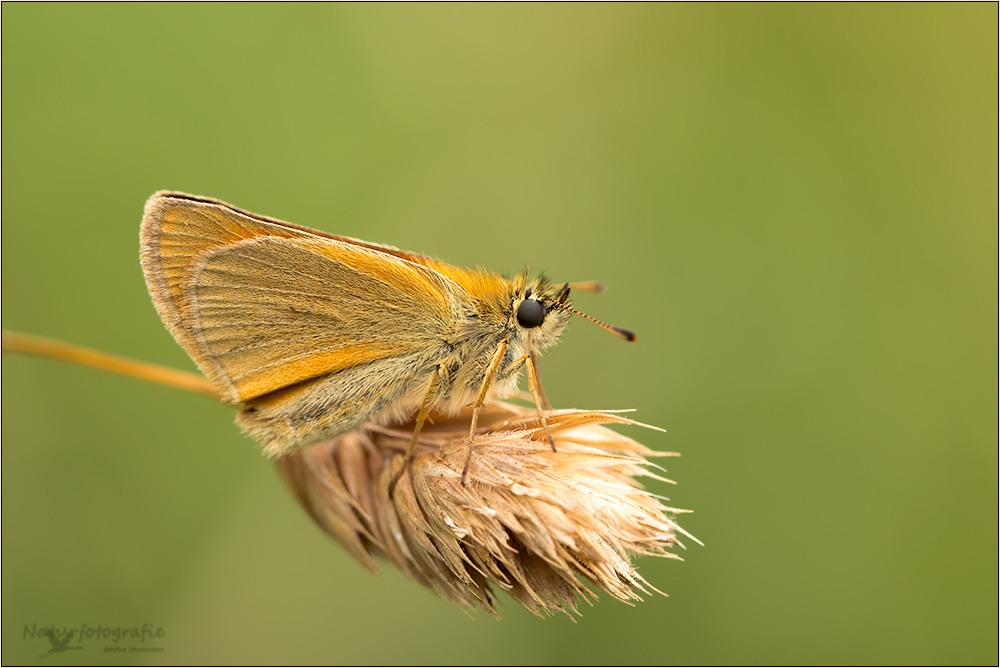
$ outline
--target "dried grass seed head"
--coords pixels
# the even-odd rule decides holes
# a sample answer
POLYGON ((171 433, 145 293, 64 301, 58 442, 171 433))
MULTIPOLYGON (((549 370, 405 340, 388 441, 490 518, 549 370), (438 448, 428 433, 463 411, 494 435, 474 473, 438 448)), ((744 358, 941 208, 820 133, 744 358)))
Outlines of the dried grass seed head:
POLYGON ((668 549, 681 545, 675 515, 686 511, 664 506, 657 497, 643 490, 637 478, 657 476, 647 458, 674 454, 654 452, 602 424, 640 424, 613 412, 557 410, 544 414, 558 449, 552 453, 535 411, 498 401, 483 411, 466 486, 460 484, 469 416, 436 417, 422 432, 417 454, 390 496, 389 485, 401 465, 413 424, 359 429, 280 458, 278 465, 293 492, 316 523, 340 542, 369 569, 377 571, 376 559, 388 560, 417 581, 466 609, 481 607, 497 616, 494 587, 505 591, 534 613, 575 612, 579 602, 591 599, 589 584, 625 602, 640 600, 640 594, 657 591, 634 569, 632 555, 680 558, 668 549))

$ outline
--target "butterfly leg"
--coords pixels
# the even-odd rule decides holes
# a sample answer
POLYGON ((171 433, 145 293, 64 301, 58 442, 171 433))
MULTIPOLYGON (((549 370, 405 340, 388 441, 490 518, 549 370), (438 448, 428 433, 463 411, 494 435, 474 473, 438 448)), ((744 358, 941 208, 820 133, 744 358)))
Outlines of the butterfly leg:
MULTIPOLYGON (((537 372, 537 355, 532 351, 515 360, 501 372, 505 376, 518 370, 522 365, 527 368, 529 383, 529 389, 533 396, 538 417, 542 425, 553 452, 557 450, 542 409, 544 392, 540 393, 541 387, 537 372)), ((551 406, 545 399, 544 404, 551 410, 551 406)))
POLYGON ((467 444, 465 461, 461 478, 461 483, 464 487, 471 459, 472 449, 480 411, 485 402, 489 387, 509 347, 508 339, 502 339, 499 344, 488 366, 481 386, 474 403, 469 436, 467 444))
POLYGON ((442 374, 447 374, 447 369, 439 363, 433 373, 419 413, 417 417, 415 427, 402 466, 394 476, 389 486, 389 496, 392 497, 396 485, 404 472, 408 470, 414 456, 416 444, 420 433, 432 406, 440 379, 442 374))
POLYGON ((531 358, 531 364, 534 368, 535 378, 536 385, 542 401, 542 403, 547 410, 552 410, 552 406, 547 397, 539 377, 539 368, 538 355, 536 351, 532 350, 530 354, 531 358))

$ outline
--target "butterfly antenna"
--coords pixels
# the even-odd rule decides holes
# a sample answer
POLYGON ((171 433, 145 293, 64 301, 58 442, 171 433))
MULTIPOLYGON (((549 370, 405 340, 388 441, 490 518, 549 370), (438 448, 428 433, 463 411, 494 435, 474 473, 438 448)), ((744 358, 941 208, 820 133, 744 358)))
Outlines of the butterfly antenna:
POLYGON ((567 305, 556 302, 553 305, 558 308, 571 312, 595 324, 618 337, 628 341, 635 341, 637 338, 636 334, 626 329, 614 326, 587 315, 567 305))
POLYGON ((606 287, 604 283, 593 281, 586 281, 588 282, 567 283, 568 287, 573 290, 596 293, 602 293, 606 291, 606 287))

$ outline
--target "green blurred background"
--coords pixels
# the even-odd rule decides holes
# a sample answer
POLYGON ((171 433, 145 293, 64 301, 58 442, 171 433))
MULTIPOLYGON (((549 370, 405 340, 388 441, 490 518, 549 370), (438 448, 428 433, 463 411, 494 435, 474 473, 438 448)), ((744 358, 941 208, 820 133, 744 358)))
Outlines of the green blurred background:
POLYGON ((629 607, 604 597, 577 620, 535 618, 505 596, 505 620, 465 615, 388 568, 379 582, 309 523, 270 464, 232 424, 233 411, 200 397, 41 359, 4 356, 2 381, 3 663, 180 663, 991 664, 998 662, 997 231, 997 5, 486 5, 5 5, 2 9, 2 327, 41 334, 145 360, 194 369, 151 307, 138 262, 138 226, 145 199, 158 188, 188 191, 296 223, 512 273, 527 265, 561 280, 604 279, 611 290, 574 300, 583 311, 640 333, 631 345, 577 320, 542 365, 546 389, 558 407, 627 408, 668 433, 627 431, 653 448, 684 453, 667 464, 677 487, 652 486, 694 513, 683 524, 707 545, 687 549, 684 563, 641 559, 641 574, 670 595, 629 607), (48 641, 24 637, 24 625, 163 626, 162 655, 108 655, 101 640, 40 660, 48 641))

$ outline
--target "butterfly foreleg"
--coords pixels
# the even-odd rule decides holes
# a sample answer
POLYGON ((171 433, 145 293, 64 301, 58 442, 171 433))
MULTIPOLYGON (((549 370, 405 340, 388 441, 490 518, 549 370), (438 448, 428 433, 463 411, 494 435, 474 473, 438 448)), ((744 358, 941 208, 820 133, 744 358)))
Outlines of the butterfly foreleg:
POLYGON ((543 405, 546 409, 551 410, 552 406, 547 397, 539 377, 539 357, 536 350, 532 350, 530 354, 531 356, 531 362, 534 367, 534 370, 536 378, 536 383, 543 405))
MULTIPOLYGON (((521 356, 500 372, 503 377, 519 371, 521 366, 526 366, 529 382, 529 389, 533 397, 538 417, 542 425, 553 452, 557 450, 543 412, 542 401, 544 394, 540 395, 541 386, 538 377, 536 365, 537 357, 533 351, 521 356)), ((543 402, 548 405, 547 401, 543 402)))

